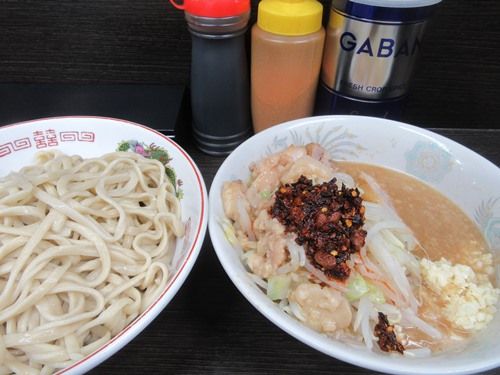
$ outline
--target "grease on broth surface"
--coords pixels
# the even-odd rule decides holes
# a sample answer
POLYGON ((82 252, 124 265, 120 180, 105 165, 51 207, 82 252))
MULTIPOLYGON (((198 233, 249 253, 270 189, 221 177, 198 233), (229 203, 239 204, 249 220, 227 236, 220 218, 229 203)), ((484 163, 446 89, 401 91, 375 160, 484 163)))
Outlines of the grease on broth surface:
MULTIPOLYGON (((343 172, 351 175, 364 192, 363 198, 368 201, 378 201, 376 195, 362 178, 363 172, 373 177, 387 194, 398 214, 405 223, 413 232, 420 244, 413 252, 419 257, 427 257, 434 261, 444 258, 454 263, 458 263, 470 266, 480 278, 488 278, 492 281, 492 266, 483 260, 490 252, 487 242, 474 222, 454 203, 444 195, 432 187, 411 176, 383 167, 361 163, 338 161, 334 164, 343 172)), ((411 340, 432 349, 437 352, 462 349, 467 342, 466 338, 470 337, 471 333, 453 327, 443 314, 443 307, 437 295, 423 284, 418 294, 423 303, 419 309, 419 314, 429 322, 435 323, 441 331, 446 332, 448 339, 435 341, 416 329, 408 329, 407 333, 411 340)))
POLYGON ((352 175, 360 186, 365 192, 364 199, 371 201, 376 201, 374 194, 360 176, 361 172, 365 172, 374 178, 388 195, 400 217, 411 229, 427 254, 423 253, 422 249, 417 249, 416 254, 420 257, 427 255, 431 260, 438 260, 443 257, 454 263, 466 264, 479 273, 488 272, 480 262, 475 261, 480 255, 488 252, 488 245, 478 228, 470 218, 453 202, 435 189, 417 179, 406 174, 382 167, 368 164, 348 162, 335 162, 342 171, 352 175))

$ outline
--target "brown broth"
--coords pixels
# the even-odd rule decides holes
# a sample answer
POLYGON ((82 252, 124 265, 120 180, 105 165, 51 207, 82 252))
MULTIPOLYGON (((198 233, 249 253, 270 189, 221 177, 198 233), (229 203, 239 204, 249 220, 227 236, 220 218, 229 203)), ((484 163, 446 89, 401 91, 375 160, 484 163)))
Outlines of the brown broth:
MULTIPOLYGON (((347 162, 335 162, 342 171, 351 175, 365 192, 364 199, 372 202, 378 199, 360 176, 363 171, 373 177, 390 198, 394 207, 401 218, 414 234, 431 260, 438 260, 443 257, 454 263, 458 263, 468 265, 478 272, 483 272, 473 261, 477 254, 482 254, 488 251, 487 243, 476 225, 458 206, 435 189, 413 177, 387 168, 367 164, 347 162)), ((416 256, 424 256, 422 249, 417 249, 416 256)))
MULTIPOLYGON (((348 162, 335 162, 335 166, 341 171, 352 176, 358 185, 364 192, 363 198, 368 201, 377 202, 378 198, 361 176, 362 171, 375 179, 380 186, 388 195, 399 216, 412 231, 417 239, 421 246, 414 250, 415 255, 419 257, 425 256, 433 260, 446 259, 454 264, 458 263, 470 266, 476 273, 487 275, 486 269, 482 263, 475 261, 483 254, 489 252, 488 246, 478 227, 458 206, 435 189, 413 177, 393 170, 368 164, 348 162)), ((407 332, 411 340, 430 348, 435 352, 456 347, 461 342, 455 338, 465 338, 471 335, 451 326, 443 315, 439 300, 431 290, 423 285, 420 289, 419 294, 423 303, 419 310, 419 315, 436 326, 450 338, 454 337, 455 339, 435 341, 429 339, 426 335, 415 329, 407 332)))

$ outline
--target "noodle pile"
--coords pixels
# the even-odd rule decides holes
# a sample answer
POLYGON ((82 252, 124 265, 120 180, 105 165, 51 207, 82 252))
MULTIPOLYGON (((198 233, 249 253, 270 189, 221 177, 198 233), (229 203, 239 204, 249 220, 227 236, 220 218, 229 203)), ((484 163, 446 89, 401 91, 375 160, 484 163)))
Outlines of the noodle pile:
POLYGON ((81 359, 104 344, 143 312, 163 291, 169 278, 176 238, 184 234, 179 202, 162 163, 130 152, 118 152, 87 160, 54 152, 38 153, 36 164, 25 168, 0 180, 0 373, 51 373, 81 359))

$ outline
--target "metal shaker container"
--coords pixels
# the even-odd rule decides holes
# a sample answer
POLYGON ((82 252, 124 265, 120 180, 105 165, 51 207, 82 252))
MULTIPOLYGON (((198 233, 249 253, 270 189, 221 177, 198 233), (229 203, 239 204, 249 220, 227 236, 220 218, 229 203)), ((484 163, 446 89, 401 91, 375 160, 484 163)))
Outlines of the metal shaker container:
POLYGON ((401 1, 379 0, 332 0, 321 73, 321 82, 318 90, 316 114, 348 114, 365 115, 398 119, 400 115, 402 103, 408 92, 413 71, 422 47, 422 40, 428 21, 440 0, 409 0, 401 1))

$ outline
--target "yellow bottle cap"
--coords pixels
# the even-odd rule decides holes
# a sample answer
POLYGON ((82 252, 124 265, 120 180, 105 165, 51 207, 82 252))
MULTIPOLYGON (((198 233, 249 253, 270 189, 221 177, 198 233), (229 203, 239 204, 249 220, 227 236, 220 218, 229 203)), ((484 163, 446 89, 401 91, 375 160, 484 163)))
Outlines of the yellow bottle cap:
POLYGON ((257 22, 258 26, 265 31, 275 34, 295 36, 311 34, 319 30, 322 25, 322 18, 323 8, 322 4, 315 0, 262 0, 259 4, 257 22))

